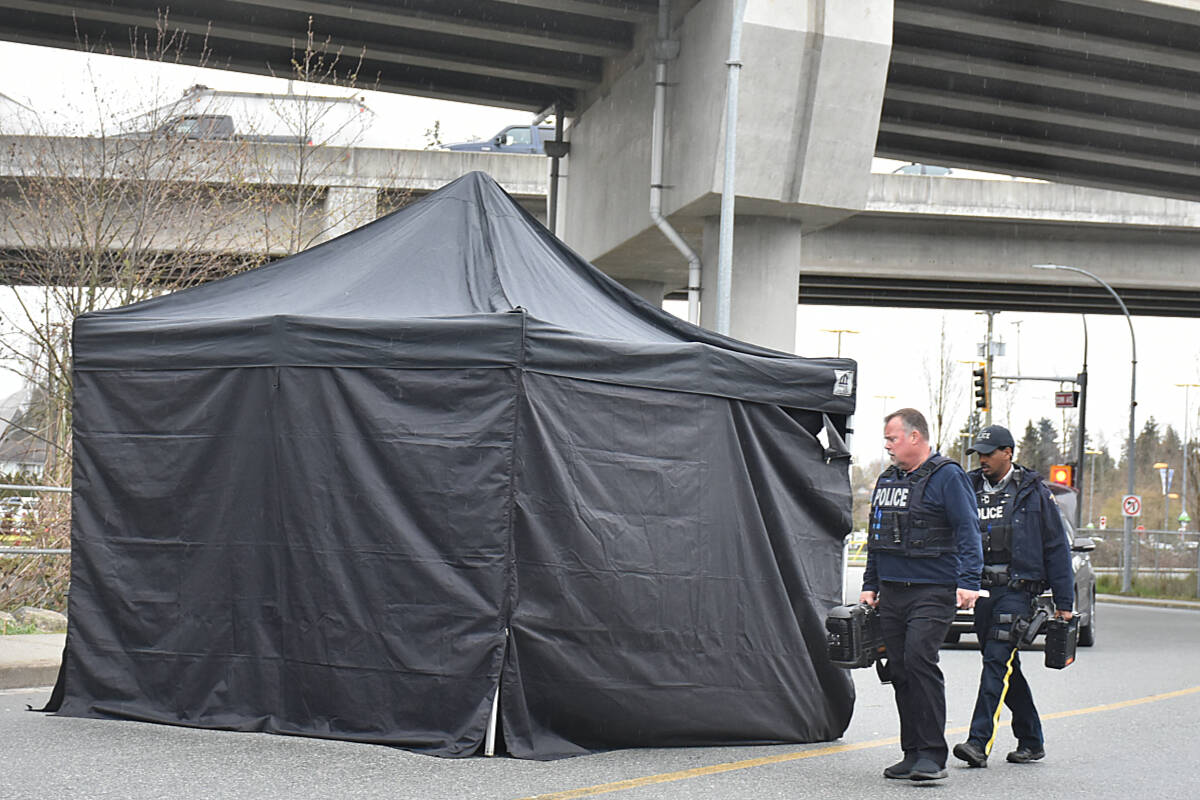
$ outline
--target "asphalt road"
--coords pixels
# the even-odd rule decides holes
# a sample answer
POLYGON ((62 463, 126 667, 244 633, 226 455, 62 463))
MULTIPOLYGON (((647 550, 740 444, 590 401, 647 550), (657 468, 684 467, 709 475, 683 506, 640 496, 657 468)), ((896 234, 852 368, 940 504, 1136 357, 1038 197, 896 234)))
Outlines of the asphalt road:
MULTIPOLYGON (((384 747, 259 734, 203 731, 143 723, 63 718, 24 711, 25 703, 43 704, 48 691, 0 691, 0 798, 256 798, 388 798, 392 800, 448 800, 461 798, 608 797, 620 800, 695 798, 741 799, 911 797, 916 792, 975 799, 1197 797, 1195 766, 1200 744, 1200 612, 1102 604, 1097 647, 1081 650, 1077 662, 1062 673, 1043 668, 1037 651, 1024 657, 1047 730, 1047 759, 1031 765, 1007 765, 1002 755, 1014 745, 1007 728, 1000 733, 989 769, 975 770, 953 765, 948 780, 925 786, 882 779, 880 770, 898 757, 897 724, 890 688, 878 685, 871 670, 855 671, 859 695, 853 722, 841 740, 832 743, 765 747, 623 750, 547 763, 502 758, 439 759, 384 747)), ((961 741, 970 717, 978 671, 978 656, 968 644, 941 652, 948 683, 950 742, 961 741)))

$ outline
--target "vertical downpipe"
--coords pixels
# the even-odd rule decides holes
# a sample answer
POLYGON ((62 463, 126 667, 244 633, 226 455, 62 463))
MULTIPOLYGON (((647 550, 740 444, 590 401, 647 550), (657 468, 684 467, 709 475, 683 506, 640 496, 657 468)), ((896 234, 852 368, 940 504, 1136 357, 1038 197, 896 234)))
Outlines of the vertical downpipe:
POLYGON ((665 98, 667 61, 675 57, 678 43, 670 41, 670 0, 660 0, 659 5, 657 37, 655 44, 655 78, 651 159, 651 187, 649 213, 654 223, 666 237, 688 261, 688 321, 699 325, 699 310, 701 283, 701 260, 682 237, 662 214, 663 169, 665 130, 665 98))
MULTIPOLYGON (((551 158, 551 166, 548 205, 548 229, 553 234, 557 235, 558 196, 560 172, 560 157, 556 155, 551 158)), ((561 142, 563 134, 562 113, 562 107, 561 103, 556 102, 554 106, 555 126, 555 142, 561 142)))

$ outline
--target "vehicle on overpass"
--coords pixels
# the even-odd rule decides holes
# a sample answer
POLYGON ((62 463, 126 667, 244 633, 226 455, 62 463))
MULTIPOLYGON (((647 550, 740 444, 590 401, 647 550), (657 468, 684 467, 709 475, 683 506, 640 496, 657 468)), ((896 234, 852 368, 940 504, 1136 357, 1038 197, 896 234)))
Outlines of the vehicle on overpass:
POLYGON ((380 147, 388 145, 372 130, 375 114, 357 96, 327 96, 293 93, 260 93, 217 90, 198 84, 187 89, 179 99, 128 120, 124 125, 123 136, 139 138, 160 137, 180 137, 188 139, 296 143, 345 147, 380 147))
POLYGON ((505 128, 488 139, 443 145, 444 149, 457 151, 538 154, 545 154, 545 142, 555 140, 555 127, 547 125, 513 125, 505 128))
POLYGON ((193 140, 247 141, 312 145, 312 139, 296 134, 242 134, 237 131, 233 117, 228 115, 206 114, 191 114, 173 117, 152 130, 134 132, 124 135, 125 138, 177 138, 193 140))

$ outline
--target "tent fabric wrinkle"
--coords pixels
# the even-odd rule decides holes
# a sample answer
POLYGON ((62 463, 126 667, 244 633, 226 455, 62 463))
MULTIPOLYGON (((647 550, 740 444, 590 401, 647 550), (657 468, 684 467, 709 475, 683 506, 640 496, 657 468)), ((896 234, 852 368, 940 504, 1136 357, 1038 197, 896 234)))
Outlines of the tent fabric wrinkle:
POLYGON ((71 609, 59 714, 384 743, 444 757, 474 756, 482 746, 497 691, 501 745, 517 758, 551 759, 615 747, 807 742, 837 738, 848 724, 854 701, 852 682, 824 654, 823 614, 840 601, 842 539, 851 524, 846 429, 855 404, 852 360, 801 358, 719 336, 671 316, 624 289, 559 242, 486 175, 474 172, 409 206, 305 252, 223 280, 76 319, 74 330, 74 450, 71 609))

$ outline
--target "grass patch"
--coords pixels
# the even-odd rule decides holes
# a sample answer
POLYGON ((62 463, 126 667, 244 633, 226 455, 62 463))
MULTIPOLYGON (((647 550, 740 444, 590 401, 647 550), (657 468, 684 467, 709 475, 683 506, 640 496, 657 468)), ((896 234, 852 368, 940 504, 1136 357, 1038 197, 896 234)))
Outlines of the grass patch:
POLYGON ((22 624, 16 623, 0 622, 0 634, 5 635, 17 635, 38 633, 42 632, 32 624, 22 624))
MULTIPOLYGON (((1134 578, 1128 596, 1159 599, 1197 600, 1195 573, 1189 576, 1161 576, 1157 577, 1145 576, 1134 578)), ((1121 590, 1122 576, 1110 574, 1102 574, 1097 576, 1096 592, 1102 594, 1126 595, 1121 590)))

